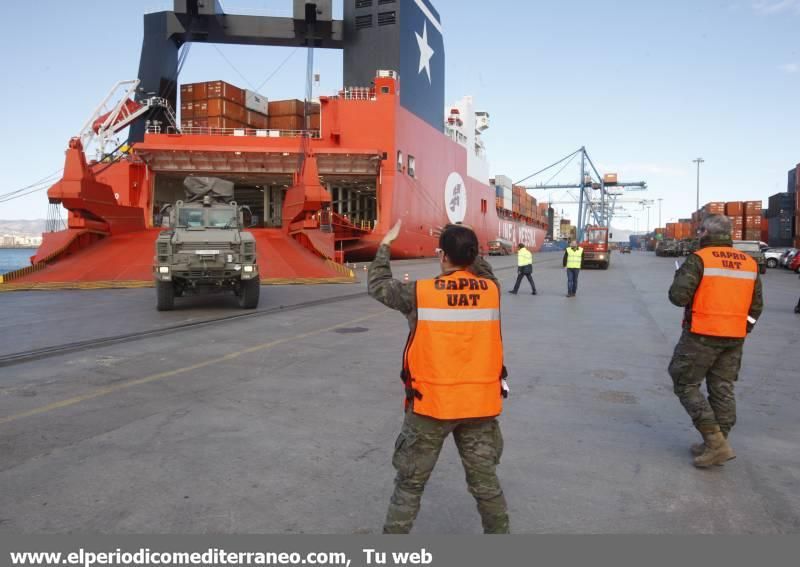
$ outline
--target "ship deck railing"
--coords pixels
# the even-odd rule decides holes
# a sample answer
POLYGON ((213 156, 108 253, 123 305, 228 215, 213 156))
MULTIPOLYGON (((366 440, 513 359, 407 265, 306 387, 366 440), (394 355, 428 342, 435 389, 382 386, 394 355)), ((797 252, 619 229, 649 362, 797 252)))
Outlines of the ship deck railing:
POLYGON ((169 127, 165 128, 158 126, 150 126, 145 130, 149 134, 195 135, 216 136, 249 137, 272 138, 300 138, 304 137, 316 139, 321 138, 320 130, 288 130, 266 129, 242 128, 223 128, 201 127, 192 127, 177 129, 169 127))

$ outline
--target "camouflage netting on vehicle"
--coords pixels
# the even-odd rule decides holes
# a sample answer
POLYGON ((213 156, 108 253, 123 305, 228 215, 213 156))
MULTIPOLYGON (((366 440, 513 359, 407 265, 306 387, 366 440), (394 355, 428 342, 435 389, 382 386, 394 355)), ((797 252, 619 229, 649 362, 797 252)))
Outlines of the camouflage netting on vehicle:
POLYGON ((187 197, 191 201, 195 201, 207 196, 227 202, 233 199, 234 193, 234 183, 220 178, 212 177, 187 177, 184 181, 184 185, 187 197))

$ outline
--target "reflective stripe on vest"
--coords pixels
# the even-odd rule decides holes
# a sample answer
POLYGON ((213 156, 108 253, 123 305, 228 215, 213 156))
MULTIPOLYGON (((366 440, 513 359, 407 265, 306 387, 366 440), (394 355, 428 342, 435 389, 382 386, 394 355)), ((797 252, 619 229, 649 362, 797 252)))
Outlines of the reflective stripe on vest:
POLYGON ((696 252, 703 262, 703 277, 695 293, 692 306, 691 332, 702 335, 735 338, 744 338, 747 333, 747 322, 757 275, 758 265, 749 255, 731 247, 707 247, 696 252))
POLYGON ((568 257, 567 258, 567 268, 575 268, 580 269, 583 252, 583 248, 581 247, 577 248, 577 250, 573 250, 570 246, 566 249, 568 257))
POLYGON ((518 250, 518 266, 522 266, 531 265, 533 262, 533 254, 526 248, 522 248, 518 250))
POLYGON ((500 295, 496 283, 465 271, 460 271, 431 280, 424 280, 416 282, 417 324, 409 340, 404 357, 404 371, 408 396, 413 398, 413 412, 437 419, 460 419, 498 416, 502 411, 501 376, 503 369, 503 352, 500 321, 500 295))

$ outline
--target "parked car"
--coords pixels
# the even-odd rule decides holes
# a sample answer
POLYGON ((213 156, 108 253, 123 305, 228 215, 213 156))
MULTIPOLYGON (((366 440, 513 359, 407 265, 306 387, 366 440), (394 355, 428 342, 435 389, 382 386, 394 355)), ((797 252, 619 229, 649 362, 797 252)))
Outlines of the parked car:
POLYGON ((761 250, 760 243, 757 241, 748 241, 734 240, 733 245, 735 248, 750 255, 758 264, 759 273, 765 274, 767 268, 764 255, 761 250))
POLYGON ((621 254, 630 254, 631 252, 631 246, 626 244, 621 244, 619 250, 621 254))
POLYGON ((780 266, 788 269, 788 264, 796 253, 798 250, 793 248, 786 251, 781 257, 780 262, 780 266))
POLYGON ((511 254, 513 250, 513 243, 509 241, 503 239, 493 240, 488 243, 488 255, 496 255, 505 256, 511 254))
POLYGON ((791 250, 790 248, 780 247, 769 247, 764 250, 764 255, 766 259, 766 263, 768 268, 776 268, 780 266, 780 261, 783 254, 789 250, 791 250))
POLYGON ((790 262, 788 268, 796 273, 800 274, 800 253, 795 252, 795 253, 790 262))

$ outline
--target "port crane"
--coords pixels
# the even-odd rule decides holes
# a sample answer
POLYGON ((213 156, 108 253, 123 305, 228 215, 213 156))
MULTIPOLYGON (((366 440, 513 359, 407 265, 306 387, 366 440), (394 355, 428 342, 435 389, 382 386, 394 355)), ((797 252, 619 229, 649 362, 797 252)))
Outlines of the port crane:
POLYGON ((161 109, 169 127, 176 132, 177 124, 174 112, 168 100, 162 97, 152 96, 136 101, 132 99, 137 93, 140 83, 139 79, 117 81, 106 96, 94 110, 81 129, 78 136, 83 149, 87 154, 92 143, 96 146, 97 160, 102 161, 107 155, 107 149, 112 144, 116 144, 115 136, 140 118, 150 113, 157 108, 161 109), (120 97, 112 106, 108 105, 116 96, 120 97))
POLYGON ((552 176, 551 180, 567 167, 573 161, 576 156, 580 156, 581 163, 579 183, 558 183, 552 184, 548 182, 532 185, 523 185, 527 191, 561 189, 579 189, 579 195, 577 199, 579 208, 577 221, 578 240, 582 241, 587 226, 593 221, 595 226, 603 227, 608 231, 612 219, 615 215, 617 204, 624 202, 620 197, 626 189, 632 191, 642 191, 647 189, 646 181, 618 181, 616 174, 601 175, 592 161, 584 146, 554 163, 516 182, 516 184, 521 184, 562 164, 561 168, 552 176))

